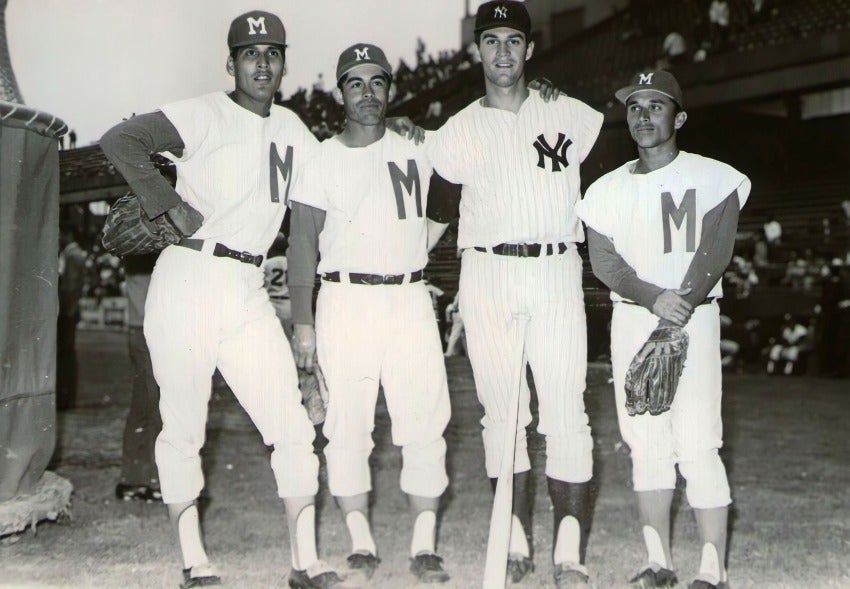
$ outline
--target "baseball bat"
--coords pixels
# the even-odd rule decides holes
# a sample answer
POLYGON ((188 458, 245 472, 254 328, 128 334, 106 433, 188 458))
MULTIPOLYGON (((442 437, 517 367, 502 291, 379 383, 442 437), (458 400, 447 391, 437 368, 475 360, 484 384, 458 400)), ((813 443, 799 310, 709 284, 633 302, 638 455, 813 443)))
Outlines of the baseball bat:
POLYGON ((525 333, 529 317, 524 315, 514 315, 514 348, 516 355, 512 383, 512 394, 508 408, 508 414, 505 426, 504 443, 496 489, 492 508, 483 582, 483 589, 505 589, 506 569, 509 548, 512 514, 514 456, 518 429, 519 403, 523 381, 525 333))

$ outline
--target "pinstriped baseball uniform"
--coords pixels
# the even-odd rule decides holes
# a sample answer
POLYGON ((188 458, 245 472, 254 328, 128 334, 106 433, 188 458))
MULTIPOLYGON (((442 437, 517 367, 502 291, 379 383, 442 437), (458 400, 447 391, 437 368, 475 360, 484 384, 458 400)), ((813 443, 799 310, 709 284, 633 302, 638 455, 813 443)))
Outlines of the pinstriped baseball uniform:
POLYGON ((204 223, 192 237, 205 240, 202 252, 175 245, 164 249, 154 270, 146 304, 145 333, 161 395, 162 430, 155 447, 164 501, 169 504, 195 500, 204 485, 198 451, 203 446, 211 376, 217 366, 269 446, 274 445, 271 459, 280 497, 305 497, 317 493, 318 462, 311 447, 315 432, 302 406, 291 351, 263 286, 263 271, 252 264, 211 255, 208 247, 217 242, 235 250, 263 256, 276 237, 284 214, 286 193, 295 163, 310 156, 319 145, 294 113, 273 105, 269 117, 261 117, 236 104, 223 91, 168 105, 161 110, 179 133, 185 147, 181 156, 171 155, 177 170, 177 192, 204 216, 204 223))
POLYGON ((365 147, 347 147, 335 138, 321 144, 319 154, 298 174, 290 199, 326 211, 324 226, 319 236, 319 274, 340 273, 339 281, 322 281, 316 309, 317 354, 331 394, 324 430, 329 442, 325 449, 330 492, 338 497, 367 493, 371 488, 368 458, 373 446, 372 434, 379 381, 382 385, 392 422, 393 443, 403 448, 401 487, 405 493, 425 497, 439 497, 448 485, 445 464, 445 442, 442 435, 451 414, 442 348, 428 290, 422 280, 411 282, 410 274, 421 270, 427 263, 426 205, 432 168, 423 148, 389 131, 381 139, 365 147), (345 278, 351 273, 378 275, 406 275, 401 284, 352 284, 345 278))
MULTIPOLYGON (((517 113, 483 106, 476 100, 425 140, 436 171, 447 180, 462 185, 458 246, 463 249, 459 302, 467 333, 467 343, 479 397, 485 409, 484 436, 487 474, 497 476, 508 404, 511 394, 511 359, 516 353, 510 337, 513 315, 527 313, 526 358, 532 369, 539 401, 539 431, 547 437, 546 475, 557 480, 580 483, 589 480, 592 474, 592 440, 583 400, 586 370, 586 326, 581 283, 582 264, 574 243, 584 241, 582 226, 573 209, 580 195, 579 166, 591 149, 602 125, 602 115, 577 100, 563 97, 548 104, 532 91, 517 113), (542 254, 534 258, 494 254, 494 246, 521 243, 541 244, 542 254)), ((515 458, 515 473, 530 469, 523 427, 531 421, 526 389, 520 408, 520 429, 515 458)))
MULTIPOLYGON (((685 329, 690 338, 687 358, 671 410, 658 416, 644 415, 630 417, 625 410, 624 376, 632 359, 658 324, 658 317, 642 306, 622 303, 629 300, 612 290, 611 299, 615 301, 611 337, 613 375, 621 433, 632 450, 634 490, 674 489, 676 480, 675 463, 691 462, 712 473, 712 477, 701 476, 687 482, 688 500, 695 509, 727 506, 731 502, 725 470, 715 452, 722 446, 721 397, 721 372, 719 342, 719 310, 716 303, 697 305, 685 329)), ((746 176, 724 163, 681 150, 672 163, 646 174, 632 174, 636 161, 629 162, 600 178, 589 187, 576 211, 589 226, 612 241, 617 252, 642 280, 665 289, 679 289, 700 244, 704 217, 737 190, 739 205, 744 206, 752 186, 746 176)), ((723 295, 719 274, 708 296, 717 299, 723 295)), ((687 479, 687 468, 679 466, 687 479)))

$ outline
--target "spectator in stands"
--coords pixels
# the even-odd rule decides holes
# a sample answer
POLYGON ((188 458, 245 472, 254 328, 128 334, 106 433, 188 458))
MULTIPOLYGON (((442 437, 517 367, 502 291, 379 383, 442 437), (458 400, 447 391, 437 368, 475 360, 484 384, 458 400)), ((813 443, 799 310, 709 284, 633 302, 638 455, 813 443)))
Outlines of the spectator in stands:
POLYGON ((76 148, 77 136, 75 130, 71 129, 68 136, 69 138, 69 148, 72 149, 76 148))
POLYGON ((144 307, 151 276, 157 255, 149 254, 144 256, 130 256, 125 259, 125 293, 128 309, 128 346, 133 372, 131 400, 123 434, 121 475, 115 490, 116 497, 121 500, 162 501, 154 452, 155 442, 162 428, 159 406, 159 388, 154 376, 149 352, 143 331, 144 307))
POLYGON ((769 264, 769 249, 766 241, 762 239, 756 239, 754 244, 753 261, 754 268, 766 268, 769 264))
POLYGON ((730 9, 727 0, 713 0, 709 8, 710 40, 712 51, 717 52, 721 51, 724 47, 729 34, 730 22, 730 9))
POLYGON ((781 245, 782 227, 780 223, 773 216, 763 226, 765 238, 769 247, 781 245))
POLYGON ((755 25, 765 21, 769 16, 771 11, 766 0, 751 0, 749 19, 750 24, 755 25))
POLYGON ((59 411, 75 408, 77 394, 77 362, 75 342, 77 325, 80 319, 80 304, 85 284, 86 254, 78 242, 78 231, 76 227, 64 227, 60 229, 59 280, 58 286, 59 300, 59 312, 57 324, 56 405, 59 411))
POLYGON ((465 342, 461 342, 461 338, 464 330, 462 317, 460 312, 459 301, 459 297, 457 294, 453 301, 445 310, 446 321, 451 325, 451 329, 448 335, 445 357, 450 357, 458 354, 457 346, 462 343, 465 351, 465 342))
POLYGON ((725 315, 721 314, 719 318, 720 319, 721 337, 720 341, 721 365, 724 370, 736 369, 741 370, 740 358, 741 344, 733 339, 726 333, 733 324, 732 319, 725 315))
POLYGON ((797 320, 790 314, 785 314, 780 341, 774 343, 769 352, 769 359, 767 365, 767 374, 774 374, 778 362, 784 361, 783 375, 792 375, 796 364, 800 357, 801 352, 805 351, 808 343, 809 329, 802 322, 797 320))
POLYGON ((687 44, 682 34, 674 31, 668 34, 664 40, 662 46, 664 56, 656 62, 656 69, 674 69, 681 64, 687 61, 687 44))

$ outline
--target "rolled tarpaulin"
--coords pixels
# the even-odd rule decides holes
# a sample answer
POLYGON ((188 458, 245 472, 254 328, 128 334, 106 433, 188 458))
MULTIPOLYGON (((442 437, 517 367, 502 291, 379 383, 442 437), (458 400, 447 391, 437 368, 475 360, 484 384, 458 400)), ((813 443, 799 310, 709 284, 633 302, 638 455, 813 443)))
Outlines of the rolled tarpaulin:
POLYGON ((67 131, 67 125, 55 116, 22 105, 0 101, 0 503, 35 493, 40 485, 56 441, 55 385, 56 353, 56 327, 58 307, 59 164, 57 139, 67 131))

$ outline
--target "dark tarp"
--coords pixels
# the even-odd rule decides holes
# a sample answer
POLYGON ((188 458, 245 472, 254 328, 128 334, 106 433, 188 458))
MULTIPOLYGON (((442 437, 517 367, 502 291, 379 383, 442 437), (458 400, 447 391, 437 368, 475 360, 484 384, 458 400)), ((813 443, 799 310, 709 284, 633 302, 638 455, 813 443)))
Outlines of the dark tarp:
POLYGON ((55 447, 55 387, 58 257, 59 203, 59 170, 57 137, 66 131, 64 123, 43 113, 8 103, 0 103, 0 502, 17 495, 32 492, 44 473, 55 447))

